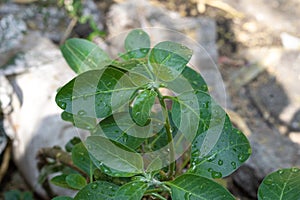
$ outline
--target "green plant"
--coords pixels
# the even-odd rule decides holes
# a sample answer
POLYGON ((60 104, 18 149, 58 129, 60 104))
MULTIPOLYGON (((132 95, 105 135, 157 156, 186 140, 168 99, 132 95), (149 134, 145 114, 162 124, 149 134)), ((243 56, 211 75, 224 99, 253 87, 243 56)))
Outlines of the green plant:
POLYGON ((18 190, 11 190, 4 193, 4 199, 7 200, 33 200, 33 196, 32 193, 27 191, 28 192, 22 192, 18 190))
MULTIPOLYGON (((63 110, 62 119, 71 122, 74 126, 87 131, 82 139, 75 138, 66 145, 66 152, 60 149, 42 149, 39 156, 53 158, 55 162, 43 161, 48 163, 42 170, 42 183, 48 173, 59 171, 63 173, 51 179, 53 184, 63 187, 79 190, 74 199, 120 199, 140 200, 143 196, 152 199, 166 199, 170 198, 174 200, 191 199, 234 199, 233 195, 225 188, 213 179, 218 179, 229 175, 239 168, 249 157, 252 152, 248 141, 241 131, 233 127, 229 118, 225 112, 209 95, 207 86, 201 75, 187 65, 192 55, 192 50, 180 44, 168 41, 160 42, 150 49, 150 38, 143 30, 132 30, 125 39, 125 46, 126 52, 121 54, 119 59, 112 60, 105 52, 93 43, 80 39, 69 39, 61 48, 63 54, 70 67, 79 75, 59 89, 56 98, 57 105, 63 110)), ((259 196, 267 195, 265 185, 271 181, 264 181, 259 196)), ((292 172, 299 176, 298 168, 293 168, 292 172)), ((73 199, 70 197, 57 197, 54 199, 73 199)))

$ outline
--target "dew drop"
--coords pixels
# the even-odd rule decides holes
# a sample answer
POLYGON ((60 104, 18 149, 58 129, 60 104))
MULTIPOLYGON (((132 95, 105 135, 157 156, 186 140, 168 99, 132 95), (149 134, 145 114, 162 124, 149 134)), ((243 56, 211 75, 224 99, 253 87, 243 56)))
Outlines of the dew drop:
POLYGON ((267 185, 271 185, 273 183, 271 179, 266 179, 262 182, 267 185))
POLYGON ((246 156, 244 154, 240 154, 239 156, 238 154, 238 159, 240 162, 244 162, 246 160, 246 156))
POLYGON ((296 173, 300 171, 300 169, 298 168, 293 167, 292 169, 291 167, 291 171, 294 173, 296 173))
POLYGON ((93 183, 91 187, 92 189, 96 189, 97 187, 97 183, 93 183))
POLYGON ((233 145, 235 143, 232 141, 230 141, 230 144, 233 145))
POLYGON ((59 107, 61 107, 62 109, 66 109, 67 104, 64 102, 60 102, 58 103, 59 107))
POLYGON ((234 170, 235 168, 236 170, 236 163, 235 162, 231 162, 231 164, 234 170))
POLYGON ((190 200, 190 198, 192 194, 190 193, 185 193, 184 198, 186 200, 190 200))
POLYGON ((126 143, 128 139, 128 135, 124 133, 122 137, 123 138, 123 142, 126 143))
POLYGON ((284 172, 283 170, 278 170, 278 172, 277 170, 278 174, 282 175, 284 172))
POLYGON ((220 172, 213 171, 211 172, 212 178, 221 178, 222 177, 222 173, 220 172))
POLYGON ((192 157, 199 157, 200 153, 198 149, 194 150, 192 153, 192 157))
POLYGON ((212 172, 213 170, 214 169, 210 168, 209 167, 208 172, 212 172))
POLYGON ((223 165, 223 160, 219 160, 218 163, 218 165, 221 165, 219 166, 223 165))
POLYGON ((209 162, 211 162, 216 158, 216 154, 212 154, 211 156, 207 158, 208 163, 209 162))
POLYGON ((80 116, 82 116, 86 115, 86 111, 82 110, 79 110, 77 114, 80 116))

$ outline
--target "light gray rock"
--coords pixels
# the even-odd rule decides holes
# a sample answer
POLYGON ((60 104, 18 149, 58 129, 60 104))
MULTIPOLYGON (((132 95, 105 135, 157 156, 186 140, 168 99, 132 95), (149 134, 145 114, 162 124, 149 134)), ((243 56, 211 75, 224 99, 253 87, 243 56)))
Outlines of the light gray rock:
POLYGON ((13 15, 16 19, 24 21, 29 29, 34 30, 39 30, 43 35, 47 37, 53 41, 59 42, 63 35, 68 25, 69 21, 67 14, 63 8, 59 8, 57 5, 53 5, 43 6, 41 2, 41 4, 34 3, 36 4, 25 4, 5 3, 0 6, 0 16, 13 15))
POLYGON ((55 145, 64 146, 68 140, 78 134, 76 130, 68 123, 63 122, 60 116, 61 111, 55 103, 56 90, 72 78, 74 74, 69 68, 65 62, 58 48, 52 44, 52 42, 45 38, 35 36, 35 43, 31 43, 32 47, 24 56, 24 65, 32 66, 25 72, 16 76, 10 77, 10 82, 13 86, 16 95, 13 98, 13 111, 10 115, 4 117, 8 118, 14 131, 13 150, 13 155, 15 162, 25 179, 34 190, 39 194, 45 196, 46 194, 38 183, 38 173, 36 155, 38 150, 43 147, 51 147, 55 145))
POLYGON ((253 65, 254 63, 265 70, 249 83, 247 83, 246 91, 240 90, 240 94, 241 100, 238 102, 249 102, 242 109, 239 104, 237 107, 244 110, 247 120, 248 125, 252 132, 248 137, 252 147, 253 152, 249 160, 233 176, 235 183, 244 189, 251 196, 255 198, 259 182, 268 174, 280 168, 289 168, 295 166, 300 166, 300 131, 299 127, 300 121, 299 115, 300 105, 300 87, 298 83, 300 79, 300 67, 299 63, 300 55, 300 51, 292 50, 287 50, 280 48, 254 48, 241 52, 253 65), (251 175, 247 174, 251 170, 251 175), (249 180, 253 180, 250 185, 249 180))

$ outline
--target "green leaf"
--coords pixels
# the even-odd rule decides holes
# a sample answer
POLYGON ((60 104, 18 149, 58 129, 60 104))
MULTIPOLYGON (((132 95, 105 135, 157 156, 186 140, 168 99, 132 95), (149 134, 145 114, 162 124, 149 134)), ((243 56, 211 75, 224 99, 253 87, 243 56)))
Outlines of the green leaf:
POLYGON ((83 143, 79 143, 74 146, 72 150, 72 160, 74 164, 75 165, 79 168, 85 172, 89 175, 91 174, 96 167, 94 166, 92 160, 91 162, 90 156, 84 144, 83 143))
POLYGON ((62 111, 61 118, 65 121, 71 122, 71 123, 76 127, 87 130, 92 130, 97 124, 96 118, 84 117, 78 115, 74 115, 70 113, 64 111, 63 113, 62 111))
POLYGON ((67 174, 63 174, 56 176, 51 179, 50 182, 55 185, 60 187, 67 188, 71 188, 66 181, 67 174))
POLYGON ((153 69, 154 74, 159 78, 164 81, 171 81, 173 80, 180 75, 189 61, 192 55, 192 50, 180 44, 174 42, 166 41, 165 42, 161 42, 156 45, 155 46, 151 51, 149 57, 149 62, 153 69))
POLYGON ((148 122, 150 115, 151 109, 154 104, 157 94, 155 91, 151 90, 145 90, 143 91, 137 95, 133 104, 132 111, 132 116, 135 121, 138 125, 143 126, 148 122))
POLYGON ((95 44, 86 40, 82 39, 74 38, 66 41, 64 45, 62 45, 61 50, 64 57, 69 65, 75 72, 79 74, 86 71, 94 69, 100 69, 104 67, 109 65, 111 62, 111 60, 107 54, 99 47, 95 44))
POLYGON ((79 189, 79 190, 83 188, 86 184, 87 185, 86 179, 81 175, 79 174, 69 174, 68 176, 67 174, 65 181, 66 179, 66 183, 72 188, 75 189, 79 189))
POLYGON ((102 118, 109 116, 112 112, 117 110, 129 101, 131 96, 139 86, 135 85, 125 72, 120 70, 113 67, 109 67, 104 70, 91 70, 83 73, 79 75, 61 88, 58 92, 56 96, 56 102, 58 106, 67 112, 77 115, 81 117, 102 118))
POLYGON ((172 200, 210 200, 215 199, 234 200, 235 198, 231 195, 229 191, 222 186, 210 179, 196 175, 190 174, 185 174, 178 177, 173 181, 165 183, 171 187, 171 194, 172 200))
POLYGON ((100 136, 88 136, 85 142, 88 148, 88 151, 98 160, 102 162, 109 167, 123 172, 135 173, 138 174, 143 172, 143 160, 140 154, 139 154, 119 143, 110 140, 104 137, 100 136))
POLYGON ((144 138, 134 137, 130 135, 123 131, 130 131, 134 128, 133 123, 135 122, 129 123, 127 125, 124 123, 118 123, 115 121, 116 119, 119 121, 124 118, 128 118, 128 113, 116 113, 104 119, 98 124, 98 125, 94 132, 93 130, 93 135, 99 135, 104 136, 110 139, 125 145, 133 149, 137 148, 142 144, 145 139, 144 138), (119 124, 123 126, 120 129, 119 124))
POLYGON ((73 200, 73 198, 68 196, 58 196, 60 197, 55 197, 51 199, 53 200, 73 200))
MULTIPOLYGON (((91 159, 93 162, 93 163, 101 172, 102 173, 106 175, 108 175, 112 177, 131 177, 137 175, 134 173, 125 172, 114 169, 107 166, 102 162, 97 160, 93 155, 90 155, 91 159)), ((94 177, 95 175, 96 169, 95 171, 94 169, 94 177)))
MULTIPOLYGON (((188 82, 193 90, 194 91, 199 91, 208 92, 208 88, 206 83, 202 76, 197 72, 193 69, 189 67, 185 67, 181 75, 181 79, 188 82)), ((174 82, 178 85, 172 88, 181 89, 182 89, 183 84, 177 80, 174 82)))
POLYGON ((69 141, 68 142, 65 146, 66 151, 68 152, 72 152, 73 147, 77 144, 81 143, 81 139, 77 137, 74 137, 69 141))
POLYGON ((298 168, 291 168, 289 169, 281 169, 266 176, 260 186, 258 190, 258 199, 261 200, 299 200, 300 198, 300 169, 298 168))
POLYGON ((79 191, 75 197, 74 196, 74 200, 88 200, 86 199, 93 200, 114 200, 116 191, 118 190, 119 186, 115 185, 115 184, 103 181, 96 181, 89 184, 79 191))
POLYGON ((141 200, 145 191, 147 190, 148 186, 148 184, 144 182, 136 181, 134 182, 130 182, 120 187, 116 194, 115 200, 141 200))
POLYGON ((127 50, 129 58, 142 58, 146 56, 150 48, 150 39, 147 33, 139 29, 137 29, 132 31, 127 35, 127 36, 125 40, 125 49, 127 50))
POLYGON ((232 127, 229 117, 226 114, 225 122, 221 130, 217 127, 210 127, 211 132, 207 131, 199 135, 193 143, 192 147, 191 160, 191 167, 188 172, 210 178, 219 178, 224 177, 229 175, 233 172, 243 163, 248 159, 251 153, 251 148, 249 143, 245 135, 240 131, 232 127), (211 150, 211 151, 204 155, 204 149, 208 142, 207 139, 208 134, 214 134, 219 131, 221 132, 211 150))

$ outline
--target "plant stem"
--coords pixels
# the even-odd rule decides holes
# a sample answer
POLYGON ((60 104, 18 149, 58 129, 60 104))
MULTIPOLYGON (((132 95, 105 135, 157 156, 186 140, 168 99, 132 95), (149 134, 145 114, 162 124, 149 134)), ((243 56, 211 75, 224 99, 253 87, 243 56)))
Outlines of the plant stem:
POLYGON ((167 200, 167 199, 157 193, 151 193, 151 195, 156 197, 160 199, 161 200, 167 200))
POLYGON ((171 179, 174 173, 175 167, 175 150, 172 133, 169 116, 166 104, 163 97, 158 88, 155 88, 156 93, 157 91, 159 101, 161 105, 162 109, 165 119, 165 123, 164 125, 166 130, 168 143, 169 143, 170 162, 169 169, 167 176, 168 179, 171 179))
POLYGON ((60 149, 56 148, 43 148, 38 151, 38 155, 37 156, 40 160, 44 160, 46 158, 51 158, 57 161, 58 162, 63 164, 77 171, 82 175, 87 178, 88 183, 90 178, 88 175, 88 174, 76 166, 74 164, 70 155, 66 152, 60 149))

